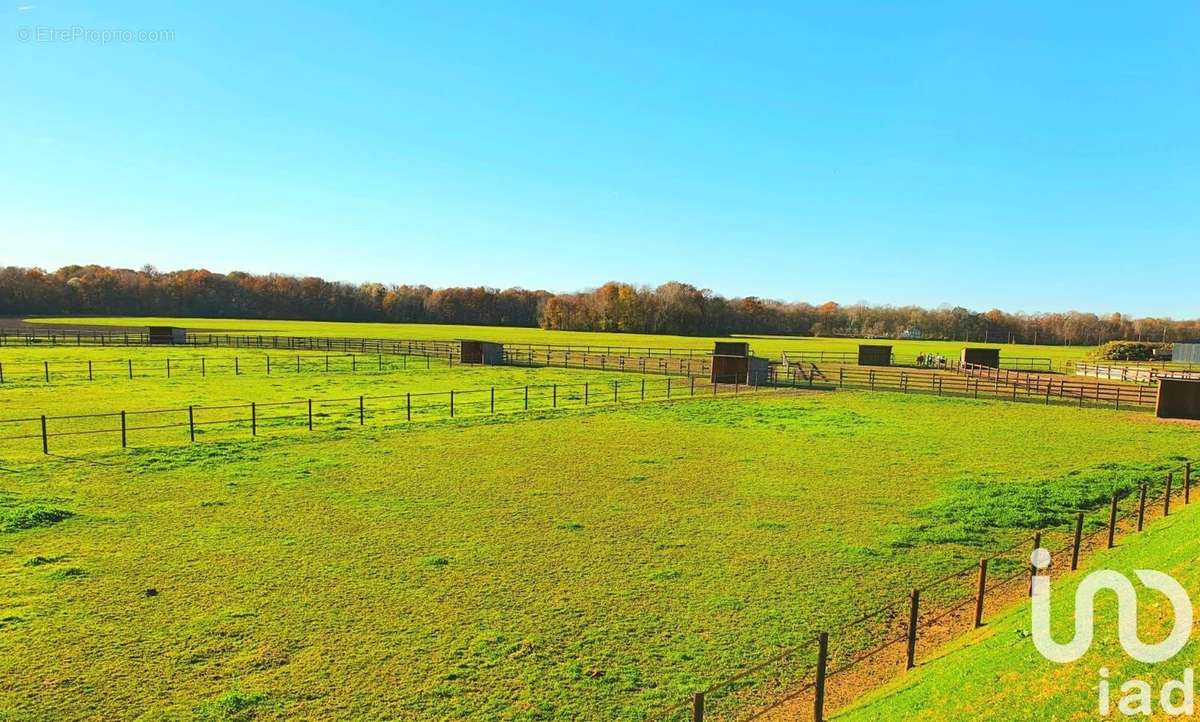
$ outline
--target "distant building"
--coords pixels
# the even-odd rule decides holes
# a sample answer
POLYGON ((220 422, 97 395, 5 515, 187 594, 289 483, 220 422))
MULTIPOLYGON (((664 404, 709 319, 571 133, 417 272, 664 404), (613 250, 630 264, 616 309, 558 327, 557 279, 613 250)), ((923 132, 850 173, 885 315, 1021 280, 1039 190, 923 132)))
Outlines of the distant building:
POLYGON ((1175 343, 1172 346, 1171 360, 1177 363, 1200 364, 1200 341, 1187 341, 1189 342, 1175 343))

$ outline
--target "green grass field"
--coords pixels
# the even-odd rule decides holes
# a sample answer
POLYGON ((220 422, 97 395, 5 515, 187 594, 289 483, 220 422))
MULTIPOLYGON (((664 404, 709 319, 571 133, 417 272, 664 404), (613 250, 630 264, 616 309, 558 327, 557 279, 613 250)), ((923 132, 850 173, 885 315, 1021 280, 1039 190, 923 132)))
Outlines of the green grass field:
MULTIPOLYGON (((528 344, 671 347, 711 350, 715 338, 665 335, 558 331, 528 328, 419 324, 354 323, 328 322, 185 318, 72 317, 29 319, 40 324, 85 324, 135 326, 172 324, 194 329, 211 329, 223 332, 252 332, 277 335, 398 338, 432 340, 473 339, 528 344)), ((1067 362, 1083 359, 1095 346, 1057 346, 1010 344, 999 345, 948 341, 883 340, 865 341, 860 339, 824 337, 736 336, 740 340, 747 340, 757 354, 775 358, 783 351, 832 351, 855 352, 860 343, 892 344, 897 357, 909 358, 924 353, 939 353, 955 360, 965 345, 1000 348, 1005 356, 1050 358, 1058 370, 1067 362)))
MULTIPOLYGON (((1029 719, 1032 710, 1038 719, 1099 719, 1099 669, 1107 668, 1111 694, 1111 717, 1124 718, 1118 709, 1121 685, 1131 679, 1143 680, 1153 687, 1154 719, 1167 719, 1160 706, 1159 691, 1167 680, 1183 678, 1183 670, 1200 662, 1200 648, 1193 639, 1173 660, 1151 666, 1131 659, 1118 643, 1115 595, 1106 593, 1096 597, 1096 637, 1089 652, 1076 662, 1060 666, 1041 657, 1030 637, 1031 621, 1028 603, 1013 608, 935 655, 917 668, 833 718, 847 722, 886 720, 958 720, 969 721, 1029 719)), ((1074 629, 1073 602, 1075 590, 1083 574, 1099 569, 1117 570, 1132 579, 1134 569, 1152 569, 1170 574, 1196 599, 1195 591, 1200 588, 1200 571, 1194 562, 1200 551, 1196 529, 1200 521, 1200 511, 1193 506, 1177 510, 1173 516, 1154 522, 1143 534, 1126 538, 1118 548, 1092 557, 1079 573, 1052 583, 1052 634, 1060 643, 1071 638, 1074 629)), ((1139 588, 1139 636, 1149 644, 1163 639, 1172 624, 1171 607, 1159 594, 1139 588)), ((1183 699, 1177 692, 1172 699, 1176 705, 1183 699)))
MULTIPOLYGON (((917 579, 937 577, 1031 526, 1062 523, 1080 505, 1099 506, 1107 496, 1200 451, 1194 429, 1128 413, 911 395, 839 392, 694 400, 406 425, 327 424, 313 434, 270 429, 262 436, 136 438, 129 449, 0 461, 0 666, 0 719, 218 719, 353 718, 440 719, 637 719, 904 591, 917 579)), ((373 383, 466 384, 478 381, 593 377, 592 371, 457 368, 367 375, 206 377, 0 388, 6 411, 56 401, 63 410, 310 392, 313 387, 350 394, 373 383)))

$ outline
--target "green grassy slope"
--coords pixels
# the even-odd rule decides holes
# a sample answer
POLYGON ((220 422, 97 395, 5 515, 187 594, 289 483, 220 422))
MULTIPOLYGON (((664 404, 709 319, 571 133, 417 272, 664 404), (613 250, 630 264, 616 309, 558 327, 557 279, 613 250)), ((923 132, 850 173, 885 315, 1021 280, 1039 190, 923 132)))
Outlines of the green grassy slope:
POLYGON ((644 405, 614 411, 382 430, 375 428, 140 449, 32 464, 0 463, 0 711, 0 719, 216 717, 231 709, 259 719, 310 718, 489 719, 635 719, 897 594, 978 554, 972 545, 1000 540, 1022 522, 1008 502, 1038 496, 1042 512, 1147 475, 1175 455, 1200 455, 1200 440, 1189 428, 1155 423, 1143 415, 927 397, 851 393, 644 405), (953 518, 985 514, 999 525, 969 540, 953 532, 953 518), (979 487, 1014 492, 979 497, 979 487))
MULTIPOLYGON (((1191 641, 1174 660, 1150 666, 1129 658, 1116 639, 1116 603, 1112 593, 1097 596, 1095 641, 1090 651, 1077 662, 1060 666, 1039 655, 1028 633, 1031 627, 1028 603, 992 618, 986 626, 940 652, 892 684, 868 696, 853 707, 833 717, 848 722, 883 720, 1062 720, 1099 718, 1099 669, 1107 667, 1112 691, 1112 717, 1124 718, 1117 709, 1121 684, 1134 677, 1153 685, 1155 719, 1167 719, 1161 714, 1158 691, 1166 680, 1182 678, 1183 670, 1200 662, 1200 646, 1191 641)), ((1195 562, 1200 553, 1200 509, 1195 504, 1153 524, 1140 535, 1125 537, 1117 549, 1092 556, 1079 573, 1055 582, 1051 590, 1054 638, 1062 643, 1071 637, 1075 625, 1072 613, 1075 588, 1084 574, 1099 569, 1114 569, 1132 578, 1133 569, 1153 569, 1171 574, 1189 591, 1194 603, 1200 602, 1200 569, 1195 562)), ((1139 587, 1139 629, 1142 640, 1151 643, 1161 640, 1172 624, 1171 608, 1162 595, 1145 589, 1139 587)))
MULTIPOLYGON (((37 323, 92 324, 140 326, 155 324, 174 324, 196 329, 212 329, 224 331, 252 331, 265 334, 428 339, 433 340, 469 338, 527 344, 562 344, 608 346, 658 346, 711 350, 715 338, 666 335, 562 331, 525 328, 423 324, 360 323, 186 318, 73 317, 31 319, 37 323)), ((742 335, 737 338, 749 341, 754 351, 761 355, 776 357, 784 350, 809 351, 856 351, 861 339, 763 336, 742 335)), ((1082 359, 1094 346, 1055 346, 1011 344, 1000 345, 971 343, 971 346, 1001 347, 1003 355, 1052 358, 1057 368, 1071 360, 1082 359)), ((907 357, 923 353, 940 353, 956 359, 964 342, 941 341, 878 340, 864 343, 892 344, 897 355, 907 357)))

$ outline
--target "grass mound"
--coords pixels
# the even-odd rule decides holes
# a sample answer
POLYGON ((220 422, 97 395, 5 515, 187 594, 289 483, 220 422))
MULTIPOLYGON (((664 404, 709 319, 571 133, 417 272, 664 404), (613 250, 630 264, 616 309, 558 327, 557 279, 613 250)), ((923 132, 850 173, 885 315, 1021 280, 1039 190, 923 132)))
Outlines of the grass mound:
POLYGON ((17 495, 0 492, 0 532, 10 533, 34 528, 51 526, 63 520, 75 516, 73 512, 55 505, 55 500, 25 498, 17 495))

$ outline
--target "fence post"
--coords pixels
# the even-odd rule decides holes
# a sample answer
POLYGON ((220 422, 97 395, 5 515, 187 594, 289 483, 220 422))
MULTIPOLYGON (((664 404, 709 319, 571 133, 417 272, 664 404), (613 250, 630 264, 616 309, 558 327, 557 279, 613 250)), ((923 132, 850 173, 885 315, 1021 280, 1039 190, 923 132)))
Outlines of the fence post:
POLYGON ((251 401, 251 414, 252 436, 257 436, 257 424, 256 403, 251 401))
POLYGON ((671 397, 672 384, 672 380, 669 376, 667 379, 666 392, 666 398, 669 400, 671 397))
POLYGON ((48 440, 46 416, 42 415, 40 419, 41 421, 41 434, 43 453, 48 455, 48 440))
POLYGON ((557 385, 556 383, 552 385, 552 408, 557 408, 557 385))
POLYGON ((270 356, 266 354, 265 358, 266 370, 266 374, 269 376, 271 372, 271 365, 270 356))
POLYGON ((974 627, 978 628, 982 626, 983 622, 984 600, 986 589, 987 568, 988 562, 986 558, 982 558, 979 562, 978 580, 974 622, 974 627))
POLYGON ((311 397, 307 401, 307 416, 308 430, 313 431, 313 406, 311 397))
POLYGON ((1137 530, 1139 532, 1143 531, 1146 499, 1147 493, 1147 484, 1143 482, 1140 488, 1140 494, 1138 515, 1137 530))
POLYGON ((815 684, 814 703, 814 722, 824 722, 824 703, 828 657, 828 632, 820 632, 818 639, 818 653, 815 684))
MULTIPOLYGON (((1191 464, 1190 461, 1185 463, 1185 468, 1184 475, 1185 473, 1184 488, 1184 503, 1186 504, 1190 503, 1191 464)), ((1 376, 0 380, 2 380, 1 376)))
POLYGON ((1082 533, 1084 518, 1084 513, 1081 511, 1077 513, 1075 528, 1073 550, 1071 566, 1071 571, 1077 570, 1080 553, 1080 548, 1082 540, 1082 533))
POLYGON ((613 402, 616 403, 619 401, 618 392, 618 381, 614 380, 613 383, 613 402))
POLYGON ((1173 484, 1173 472, 1169 472, 1167 477, 1164 498, 1164 506, 1163 513, 1164 517, 1169 516, 1170 510, 1170 500, 1173 484))
POLYGON ((693 695, 692 705, 691 720, 693 722, 703 722, 704 717, 705 697, 704 692, 698 692, 693 695))
POLYGON ((645 399, 645 380, 646 379, 642 378, 640 388, 640 399, 644 401, 645 399))
MULTIPOLYGON (((1029 568, 1030 573, 1029 586, 1029 596, 1032 597, 1033 593, 1033 578, 1037 575, 1038 569, 1031 561, 1029 568)), ((1041 548, 1041 541, 1042 535, 1040 531, 1039 531, 1034 534, 1033 549, 1035 551, 1041 548)))
POLYGON ((524 410, 528 411, 529 405, 529 389, 528 385, 524 385, 524 410))
POLYGON ((411 421, 411 393, 406 391, 406 421, 411 421))
POLYGON ((195 430, 193 406, 189 405, 188 410, 188 415, 189 431, 190 441, 194 443, 195 441, 195 430))
POLYGON ((45 382, 48 383, 50 382, 50 376, 48 366, 48 361, 43 361, 44 369, 44 374, 45 382))
POLYGON ((201 363, 201 369, 202 377, 206 376, 206 365, 205 358, 203 355, 200 359, 201 363))
POLYGON ((449 407, 450 417, 453 418, 455 414, 455 394, 454 390, 450 390, 449 395, 449 407))
POLYGON ((0 383, 1 385, 4 381, 3 372, 3 365, 4 364, 0 363, 0 383))
MULTIPOLYGON (((88 363, 88 380, 93 382, 93 368, 92 361, 88 359, 87 365, 88 363)), ((0 380, 2 380, 2 375, 0 375, 0 380)))
POLYGON ((359 401, 359 408, 360 426, 365 424, 365 419, 364 396, 360 394, 359 401))
POLYGON ((917 588, 911 592, 910 601, 909 620, 907 634, 907 656, 906 669, 910 670, 915 667, 915 659, 917 635, 917 627, 919 612, 919 600, 920 592, 917 588))
POLYGON ((123 410, 120 411, 121 431, 121 442, 122 448, 127 448, 127 431, 126 412, 123 410))
POLYGON ((1107 548, 1114 548, 1117 514, 1118 497, 1114 491, 1111 499, 1110 506, 1110 511, 1108 529, 1108 535, 1107 548))
POLYGON ((695 376, 690 376, 690 396, 695 396, 695 376))
POLYGON ((589 401, 589 386, 588 382, 584 382, 584 406, 588 405, 589 401))
POLYGON ((240 374, 240 368, 239 359, 236 355, 234 358, 235 364, 235 376, 240 374))

